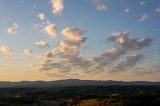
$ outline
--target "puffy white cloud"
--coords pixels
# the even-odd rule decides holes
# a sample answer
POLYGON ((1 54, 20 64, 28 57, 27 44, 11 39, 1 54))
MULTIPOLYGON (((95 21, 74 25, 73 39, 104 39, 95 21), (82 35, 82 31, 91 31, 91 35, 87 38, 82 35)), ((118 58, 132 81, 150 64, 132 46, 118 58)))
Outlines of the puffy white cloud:
POLYGON ((36 16, 41 20, 45 20, 46 18, 44 13, 40 13, 36 16))
POLYGON ((33 51, 28 49, 27 49, 25 50, 24 51, 24 55, 29 57, 32 56, 33 51))
POLYGON ((145 14, 141 16, 139 20, 139 22, 142 22, 146 20, 147 18, 148 20, 148 16, 149 15, 145 14))
POLYGON ((52 13, 55 15, 57 15, 61 14, 62 10, 63 12, 64 6, 64 0, 51 0, 52 8, 52 13))
POLYGON ((37 58, 40 59, 42 64, 46 64, 50 62, 50 61, 54 61, 52 60, 57 56, 51 52, 47 52, 40 55, 37 55, 37 58))
POLYGON ((0 47, 0 53, 2 53, 4 55, 12 55, 13 54, 12 49, 5 45, 1 46, 0 47))
POLYGON ((54 24, 49 24, 44 27, 44 31, 48 34, 53 37, 55 37, 57 32, 56 29, 56 25, 54 24))
MULTIPOLYGON (((95 66, 95 70, 98 70, 99 67, 101 70, 105 70, 105 69, 110 67, 111 69, 109 70, 113 70, 112 68, 113 68, 112 64, 116 64, 116 63, 120 57, 125 55, 130 51, 139 51, 143 48, 150 45, 150 44, 152 40, 152 38, 148 37, 135 38, 131 38, 128 36, 128 32, 113 32, 109 38, 107 39, 114 42, 115 42, 115 46, 113 48, 106 50, 107 51, 99 56, 97 56, 93 57, 93 62, 94 60, 96 64, 95 66)), ((131 59, 129 58, 131 57, 127 58, 128 59, 131 59)), ((116 69, 118 68, 113 69, 115 70, 116 69)), ((129 60, 125 60, 127 61, 129 60)), ((124 62, 123 63, 124 65, 124 62)), ((118 67, 118 64, 117 65, 118 67)))
POLYGON ((11 34, 12 35, 16 35, 17 31, 16 33, 17 28, 18 28, 20 27, 16 24, 18 23, 13 23, 11 27, 7 28, 7 33, 11 34))
POLYGON ((129 38, 128 33, 129 32, 113 32, 111 36, 110 36, 108 40, 115 41, 117 45, 117 46, 125 48, 125 50, 136 50, 141 49, 146 46, 147 46, 151 43, 152 39, 151 37, 147 37, 133 38, 129 38))
POLYGON ((35 45, 39 47, 49 47, 49 46, 48 42, 44 41, 37 41, 39 42, 35 42, 35 45))
MULTIPOLYGON (((35 65, 38 69, 43 70, 59 70, 63 72, 75 70, 84 70, 85 72, 104 71, 112 71, 116 72, 119 70, 121 71, 126 70, 135 66, 137 62, 138 62, 142 59, 143 55, 140 54, 128 56, 128 53, 134 51, 138 52, 145 47, 150 45, 152 38, 147 37, 131 38, 129 37, 128 32, 113 32, 109 38, 107 39, 110 41, 115 42, 114 47, 108 49, 103 53, 100 55, 92 57, 94 58, 89 59, 85 57, 80 54, 80 50, 82 45, 85 41, 84 32, 82 29, 78 28, 65 28, 61 33, 65 36, 64 40, 60 41, 59 46, 55 48, 50 51, 43 54, 39 56, 40 61, 41 62, 36 65, 35 65), (122 60, 120 63, 119 60, 122 56, 126 56, 127 54, 126 60, 122 60), (123 69, 119 69, 122 65, 123 69)), ((121 58, 124 59, 126 58, 121 58)))
POLYGON ((102 3, 102 0, 92 0, 94 5, 95 5, 97 10, 102 11, 108 10, 107 9, 107 8, 106 4, 102 3))
POLYGON ((17 33, 13 31, 12 28, 8 28, 7 31, 10 35, 11 34, 15 35, 17 33))
POLYGON ((159 14, 160 14, 160 8, 156 8, 155 11, 156 12, 159 14))
POLYGON ((144 6, 148 5, 147 4, 147 2, 145 1, 141 1, 140 0, 139 5, 144 6))
POLYGON ((127 8, 123 11, 126 13, 128 13, 130 10, 130 8, 127 8))
POLYGON ((107 8, 105 4, 101 4, 97 5, 96 9, 97 7, 97 10, 102 11, 106 10, 107 8))
POLYGON ((86 38, 82 37, 84 32, 85 32, 85 31, 79 28, 65 28, 61 33, 70 40, 79 42, 80 40, 80 42, 86 40, 84 39, 86 38))
POLYGON ((59 47, 55 48, 49 52, 47 52, 41 55, 40 57, 41 63, 37 65, 36 65, 39 69, 43 70, 58 69, 56 68, 63 70, 63 71, 65 70, 82 69, 87 70, 90 66, 91 64, 89 60, 84 57, 80 55, 80 52, 81 44, 85 41, 84 32, 82 29, 78 28, 65 28, 62 32, 66 39, 65 39, 61 41, 60 40, 59 47), (58 62, 57 60, 58 58, 58 62))

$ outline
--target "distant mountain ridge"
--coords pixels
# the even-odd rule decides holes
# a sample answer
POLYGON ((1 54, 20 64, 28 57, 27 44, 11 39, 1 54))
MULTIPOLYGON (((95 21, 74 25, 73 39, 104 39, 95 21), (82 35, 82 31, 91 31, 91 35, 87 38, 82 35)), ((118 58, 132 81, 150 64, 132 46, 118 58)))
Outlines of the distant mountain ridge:
POLYGON ((156 82, 142 81, 131 81, 129 82, 121 81, 105 80, 107 81, 95 80, 87 80, 71 79, 65 79, 67 80, 63 80, 49 81, 29 81, 13 82, 8 82, 0 81, 0 88, 16 87, 21 88, 27 87, 28 88, 45 88, 60 87, 64 87, 81 86, 95 86, 99 85, 103 86, 120 85, 124 86, 131 85, 142 85, 147 86, 149 85, 160 86, 160 82, 156 82))

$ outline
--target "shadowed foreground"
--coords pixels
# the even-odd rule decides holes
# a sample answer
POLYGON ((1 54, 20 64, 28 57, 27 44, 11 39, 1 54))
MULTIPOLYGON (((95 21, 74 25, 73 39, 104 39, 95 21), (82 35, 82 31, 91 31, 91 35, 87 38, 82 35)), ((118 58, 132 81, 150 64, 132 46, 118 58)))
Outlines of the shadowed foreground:
POLYGON ((160 86, 78 86, 76 87, 66 87, 46 88, 1 88, 0 91, 0 106, 138 106, 136 105, 145 106, 151 106, 151 105, 155 106, 159 106, 160 104, 160 86))

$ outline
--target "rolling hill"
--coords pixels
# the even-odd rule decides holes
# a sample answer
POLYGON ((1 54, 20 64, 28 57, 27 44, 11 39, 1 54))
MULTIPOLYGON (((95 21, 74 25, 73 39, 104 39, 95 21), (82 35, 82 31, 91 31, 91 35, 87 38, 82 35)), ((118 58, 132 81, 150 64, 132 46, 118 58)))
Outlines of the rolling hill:
POLYGON ((126 86, 131 85, 135 85, 150 86, 148 85, 160 86, 160 82, 156 82, 142 81, 133 81, 129 82, 119 81, 108 80, 104 81, 98 80, 87 80, 71 79, 67 79, 65 80, 48 81, 29 81, 13 82, 5 82, 1 81, 0 84, 0 88, 16 87, 25 88, 23 87, 32 88, 45 88, 60 87, 64 87, 81 86, 99 86, 97 85, 104 86, 102 85, 106 86, 117 85, 126 86))

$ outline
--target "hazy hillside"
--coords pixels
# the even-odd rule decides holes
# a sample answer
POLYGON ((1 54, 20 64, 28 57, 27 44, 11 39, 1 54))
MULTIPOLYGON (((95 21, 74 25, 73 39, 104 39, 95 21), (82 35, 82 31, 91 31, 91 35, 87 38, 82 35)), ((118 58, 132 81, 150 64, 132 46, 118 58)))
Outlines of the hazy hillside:
POLYGON ((110 80, 104 81, 91 80, 87 80, 71 79, 65 79, 67 80, 62 80, 50 81, 46 82, 48 81, 30 81, 14 82, 0 82, 0 88, 11 87, 27 87, 40 88, 44 88, 59 87, 75 86, 89 86, 104 85, 124 85, 122 86, 131 85, 153 85, 160 86, 160 82, 156 82, 140 81, 125 82, 123 81, 114 81, 110 80))

